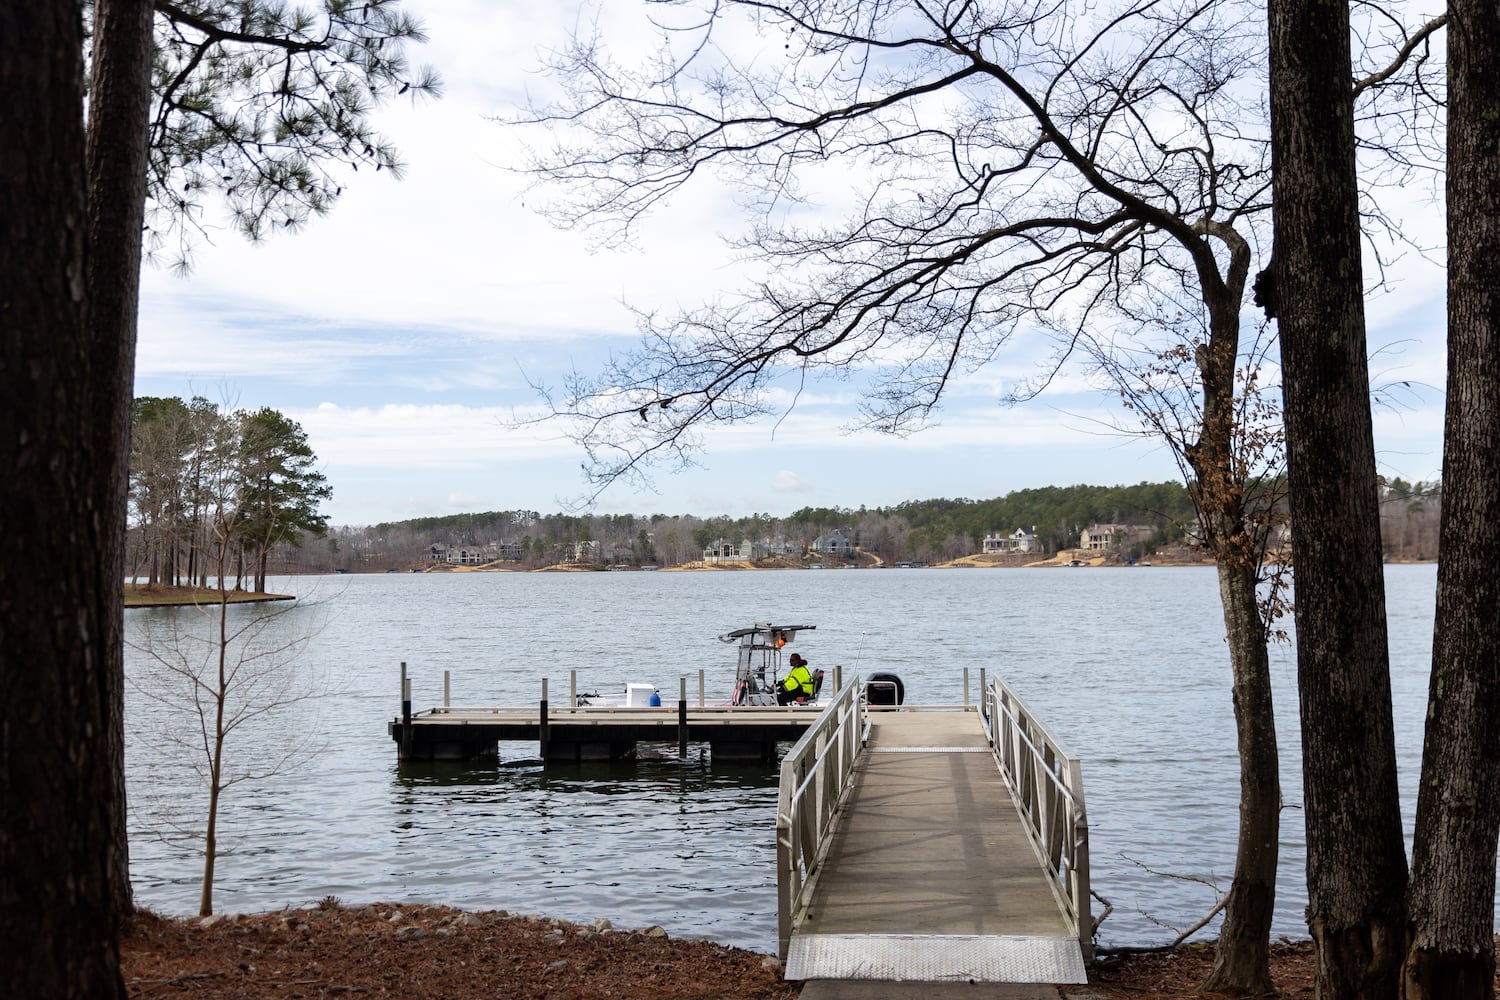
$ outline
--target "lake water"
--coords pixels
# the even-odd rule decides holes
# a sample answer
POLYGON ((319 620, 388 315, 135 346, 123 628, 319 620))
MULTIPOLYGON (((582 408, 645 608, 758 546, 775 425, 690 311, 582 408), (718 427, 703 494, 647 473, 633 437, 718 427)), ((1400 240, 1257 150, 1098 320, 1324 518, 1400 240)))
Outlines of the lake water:
MULTIPOLYGON (((262 645, 306 640, 287 669, 271 675, 322 693, 251 721, 233 735, 226 757, 232 770, 281 772, 232 786, 223 798, 215 909, 234 913, 306 905, 332 894, 346 902, 419 901, 647 926, 767 951, 775 949, 774 768, 713 765, 702 751, 679 763, 675 746, 646 747, 636 760, 596 765, 541 765, 531 745, 505 744, 497 761, 399 766, 385 724, 399 712, 399 663, 407 661, 417 709, 442 703, 443 670, 451 672, 453 705, 530 705, 548 676, 552 703, 565 702, 571 669, 582 687, 648 680, 675 696, 679 676, 707 670, 709 700, 727 697, 735 650, 715 637, 758 620, 816 624, 796 644, 815 667, 899 673, 912 703, 961 703, 964 666, 976 694, 980 667, 1003 676, 1083 763, 1094 890, 1114 903, 1099 940, 1116 945, 1165 941, 1212 908, 1213 889, 1155 872, 1213 879, 1226 890, 1233 872, 1238 785, 1227 657, 1213 569, 1134 568, 550 574, 415 574, 281 579, 271 588, 301 598, 262 635, 262 645)), ((196 844, 180 836, 201 826, 206 797, 189 766, 193 719, 149 697, 162 669, 139 648, 127 649, 127 746, 132 872, 139 903, 166 914, 196 913, 201 863, 196 844)), ((1431 643, 1435 567, 1388 566, 1387 582, 1397 734, 1408 835, 1411 827, 1431 643)), ((1272 647, 1285 808, 1275 933, 1305 938, 1300 763, 1293 646, 1272 647)), ((128 610, 127 638, 160 651, 171 635, 201 634, 209 624, 190 610, 128 610)), ((230 623, 248 623, 259 611, 233 607, 230 623)))

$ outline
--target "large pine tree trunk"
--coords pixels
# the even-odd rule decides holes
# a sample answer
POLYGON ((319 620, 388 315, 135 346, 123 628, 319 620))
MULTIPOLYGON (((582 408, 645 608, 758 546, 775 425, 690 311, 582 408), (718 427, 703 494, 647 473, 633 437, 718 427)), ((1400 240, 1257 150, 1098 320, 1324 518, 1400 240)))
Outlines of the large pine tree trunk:
POLYGON ((119 539, 105 537, 116 525, 99 511, 98 472, 113 456, 99 453, 87 391, 94 359, 86 296, 88 222, 82 110, 84 101, 81 21, 76 1, 30 0, 0 5, 0 263, 0 592, 0 804, 0 988, 11 997, 125 997, 118 962, 118 912, 113 895, 114 810, 121 805, 109 730, 114 693, 112 641, 121 592, 101 585, 100 551, 119 553, 119 539))
POLYGON ((1402 991, 1408 998, 1492 998, 1495 963, 1493 928, 1497 834, 1500 823, 1500 577, 1500 450, 1500 280, 1500 127, 1493 110, 1500 105, 1500 22, 1492 3, 1456 0, 1449 4, 1448 244, 1448 372, 1435 639, 1409 901, 1411 922, 1402 991))
POLYGON ((1355 164, 1348 7, 1345 0, 1269 0, 1275 231, 1273 306, 1279 309, 1295 585, 1295 611, 1303 750, 1309 927, 1318 952, 1318 993, 1325 1000, 1378 1000, 1395 996, 1402 950, 1406 872, 1396 777, 1376 482, 1364 324, 1361 255, 1355 164))
POLYGON ((102 576, 101 586, 113 608, 103 639, 110 659, 106 673, 108 687, 110 759, 114 762, 114 832, 109 852, 116 903, 122 914, 131 910, 123 760, 123 586, 134 368, 146 176, 153 8, 149 0, 96 0, 86 153, 90 207, 90 249, 88 279, 92 341, 86 400, 92 408, 90 426, 100 464, 92 494, 101 537, 96 560, 102 576))

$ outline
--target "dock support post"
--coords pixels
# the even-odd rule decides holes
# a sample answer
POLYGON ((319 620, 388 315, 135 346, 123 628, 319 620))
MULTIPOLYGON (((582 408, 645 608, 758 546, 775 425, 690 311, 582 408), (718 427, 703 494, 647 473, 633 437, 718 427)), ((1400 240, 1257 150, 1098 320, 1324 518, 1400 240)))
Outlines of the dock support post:
POLYGON ((445 708, 451 708, 450 685, 450 670, 444 670, 444 699, 443 704, 445 708))
POLYGON ((572 713, 578 705, 576 687, 576 669, 570 671, 570 687, 568 707, 569 712, 572 713))
POLYGON ((962 672, 963 678, 963 705, 966 710, 970 704, 969 672, 969 668, 965 665, 962 672))
POLYGON ((402 735, 400 756, 404 759, 409 758, 412 746, 411 705, 411 691, 410 682, 407 676, 407 663, 403 660, 400 665, 401 669, 401 691, 402 735))
POLYGON ((698 672, 698 706, 701 710, 705 705, 705 684, 704 671, 701 667, 698 672))
POLYGON ((543 760, 547 760, 549 747, 548 718, 548 682, 545 676, 542 680, 542 687, 539 711, 539 743, 540 755, 543 760))
POLYGON ((836 695, 843 689, 842 670, 842 666, 836 663, 833 668, 833 694, 836 695))
POLYGON ((680 679, 680 687, 678 705, 678 735, 680 759, 685 762, 687 757, 688 747, 687 706, 687 679, 684 674, 680 679))
MULTIPOLYGON (((988 699, 987 686, 986 668, 981 666, 979 676, 979 699, 981 723, 987 729, 993 733, 994 721, 991 717, 991 707, 988 699)), ((993 749, 994 742, 992 738, 989 743, 993 749)))

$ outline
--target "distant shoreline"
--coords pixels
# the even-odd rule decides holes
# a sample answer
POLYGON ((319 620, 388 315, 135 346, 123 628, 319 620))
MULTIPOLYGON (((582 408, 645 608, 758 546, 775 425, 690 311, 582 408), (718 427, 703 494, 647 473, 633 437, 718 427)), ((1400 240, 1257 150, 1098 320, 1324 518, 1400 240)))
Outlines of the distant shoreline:
POLYGON ((758 562, 741 560, 699 561, 647 569, 640 567, 612 567, 578 564, 562 564, 526 569, 512 563, 459 566, 439 565, 411 571, 428 574, 508 572, 525 573, 682 572, 730 572, 780 570, 827 570, 834 571, 888 569, 983 569, 1070 568, 1073 563, 1088 567, 1106 566, 1116 568, 1187 566, 1213 566, 1212 560, 1151 559, 1129 564, 1096 556, 1091 558, 1065 554, 1027 562, 1012 561, 1004 557, 976 555, 943 562, 912 566, 900 566, 883 562, 790 564, 784 561, 758 562))
MULTIPOLYGON (((1022 562, 1005 555, 979 554, 942 562, 911 566, 894 564, 871 559, 854 563, 843 561, 805 563, 782 559, 757 562, 724 560, 712 563, 699 561, 676 565, 643 567, 566 563, 528 569, 517 563, 501 561, 477 566, 431 565, 407 570, 377 569, 364 570, 336 569, 334 575, 375 575, 394 574, 541 573, 590 574, 612 572, 730 572, 810 569, 836 571, 882 569, 953 569, 1116 568, 1120 569, 1153 568, 1210 567, 1216 564, 1209 558, 1186 558, 1158 553, 1133 563, 1074 550, 1037 560, 1022 562)), ((1432 565, 1437 561, 1428 559, 1387 558, 1387 565, 1432 565)), ((238 600, 278 599, 275 595, 256 597, 242 597, 238 600)), ((324 571, 289 575, 331 575, 324 571)))

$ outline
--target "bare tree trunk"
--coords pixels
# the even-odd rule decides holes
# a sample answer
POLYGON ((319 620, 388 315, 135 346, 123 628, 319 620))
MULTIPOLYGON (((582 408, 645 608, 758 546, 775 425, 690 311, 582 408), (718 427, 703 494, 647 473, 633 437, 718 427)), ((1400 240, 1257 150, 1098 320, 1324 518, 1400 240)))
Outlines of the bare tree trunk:
POLYGON ((1454 0, 1449 6, 1448 244, 1448 372, 1435 638, 1409 900, 1410 922, 1402 981, 1404 998, 1492 998, 1495 992, 1494 910, 1497 833, 1500 829, 1500 588, 1494 574, 1500 555, 1500 382, 1494 364, 1500 345, 1500 289, 1496 283, 1500 244, 1500 125, 1493 112, 1500 103, 1500 76, 1496 75, 1500 28, 1492 3, 1454 0))
POLYGON ((1213 966, 1202 988, 1245 995, 1270 994, 1269 939, 1279 852, 1280 783, 1267 646, 1268 627, 1262 617, 1256 586, 1264 554, 1250 525, 1249 490, 1242 471, 1248 463, 1236 461, 1235 373, 1239 345, 1240 307, 1249 266, 1249 246, 1235 233, 1220 234, 1232 251, 1226 282, 1220 283, 1207 274, 1202 278, 1203 297, 1211 317, 1210 342, 1195 353, 1203 389, 1202 427, 1196 447, 1189 450, 1196 481, 1193 488, 1205 538, 1215 558, 1233 679, 1232 694, 1240 769, 1240 802, 1235 871, 1213 966))
POLYGON ((1240 808, 1235 871, 1213 968, 1202 989, 1258 996, 1273 992, 1269 969, 1269 939, 1275 899, 1275 884, 1279 855, 1280 806, 1279 763, 1266 636, 1257 597, 1257 572, 1253 563, 1232 557, 1218 559, 1217 570, 1233 675, 1233 699, 1240 770, 1240 808))
POLYGON ((215 722, 212 734, 212 751, 210 759, 209 800, 204 843, 204 868, 200 897, 199 916, 210 916, 213 911, 213 894, 217 854, 217 821, 223 782, 223 758, 225 734, 225 707, 229 686, 227 671, 228 638, 227 621, 228 596, 224 574, 227 567, 224 550, 228 543, 227 538, 220 541, 218 564, 218 590, 219 594, 217 654, 218 658, 217 683, 214 689, 215 701, 215 722))
POLYGON ((112 359, 95 357, 89 329, 86 269, 89 255, 83 117, 83 41, 78 3, 65 0, 0 4, 0 201, 0 306, 6 332, 0 339, 0 581, 5 607, 0 619, 0 797, 5 813, 0 829, 0 983, 9 997, 125 997, 118 961, 119 909, 114 898, 119 762, 109 735, 119 652, 116 619, 121 613, 123 510, 100 509, 99 472, 115 460, 94 431, 89 386, 94 374, 108 376, 112 359), (115 557, 102 574, 99 552, 115 557))
POLYGON ((1296 570, 1295 610, 1303 749, 1309 927, 1318 953, 1318 995, 1325 1000, 1380 1000, 1395 996, 1402 949, 1406 868, 1396 777, 1375 464, 1369 399, 1354 142, 1349 16, 1346 0, 1269 0, 1275 231, 1274 263, 1260 286, 1263 302, 1279 317, 1293 553, 1296 570))
POLYGON ((123 915, 131 911, 123 758, 123 575, 141 247, 145 200, 153 10, 149 0, 96 0, 86 148, 90 207, 90 249, 88 283, 93 343, 87 396, 92 406, 91 426, 100 463, 94 495, 101 539, 97 556, 104 592, 114 607, 103 642, 108 653, 109 756, 114 772, 114 834, 109 852, 115 902, 123 915))

